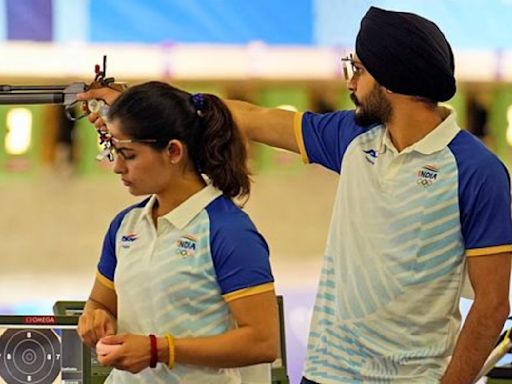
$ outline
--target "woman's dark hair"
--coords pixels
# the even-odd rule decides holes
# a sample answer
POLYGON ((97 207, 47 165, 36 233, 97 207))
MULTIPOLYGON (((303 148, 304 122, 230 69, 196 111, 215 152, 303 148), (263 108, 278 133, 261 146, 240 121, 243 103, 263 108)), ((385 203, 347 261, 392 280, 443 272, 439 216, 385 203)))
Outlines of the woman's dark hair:
POLYGON ((136 140, 153 139, 157 141, 148 145, 158 150, 166 149, 169 141, 175 139, 184 143, 198 172, 206 174, 214 185, 230 198, 248 196, 250 192, 250 180, 247 165, 247 150, 241 134, 235 124, 230 112, 221 99, 211 94, 199 94, 193 95, 164 83, 153 81, 129 88, 111 106, 108 115, 110 122, 118 118, 121 122, 123 133, 136 140))

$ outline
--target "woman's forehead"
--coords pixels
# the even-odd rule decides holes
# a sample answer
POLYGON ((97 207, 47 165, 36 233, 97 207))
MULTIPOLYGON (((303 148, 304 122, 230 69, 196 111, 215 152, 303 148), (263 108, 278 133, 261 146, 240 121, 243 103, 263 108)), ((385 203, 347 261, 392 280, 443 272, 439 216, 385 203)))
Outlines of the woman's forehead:
POLYGON ((122 140, 129 139, 129 137, 122 132, 121 125, 118 119, 113 120, 115 121, 109 122, 107 124, 107 129, 110 135, 114 138, 118 140, 122 140))

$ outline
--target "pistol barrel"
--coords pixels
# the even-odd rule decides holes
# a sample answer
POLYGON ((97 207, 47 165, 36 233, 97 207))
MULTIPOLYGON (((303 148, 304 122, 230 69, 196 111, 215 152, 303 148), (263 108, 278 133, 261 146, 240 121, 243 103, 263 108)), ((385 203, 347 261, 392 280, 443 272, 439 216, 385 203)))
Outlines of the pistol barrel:
POLYGON ((64 96, 65 96, 63 92, 35 93, 22 92, 10 93, 6 93, 0 92, 0 105, 28 104, 62 104, 64 101, 64 96))

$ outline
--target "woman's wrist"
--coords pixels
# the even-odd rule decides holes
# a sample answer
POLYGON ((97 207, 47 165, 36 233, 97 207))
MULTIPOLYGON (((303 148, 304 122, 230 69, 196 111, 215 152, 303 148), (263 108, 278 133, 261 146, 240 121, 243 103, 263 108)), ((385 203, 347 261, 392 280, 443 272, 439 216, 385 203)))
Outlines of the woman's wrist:
POLYGON ((157 338, 158 361, 159 362, 168 365, 169 361, 169 346, 168 339, 164 336, 157 338))

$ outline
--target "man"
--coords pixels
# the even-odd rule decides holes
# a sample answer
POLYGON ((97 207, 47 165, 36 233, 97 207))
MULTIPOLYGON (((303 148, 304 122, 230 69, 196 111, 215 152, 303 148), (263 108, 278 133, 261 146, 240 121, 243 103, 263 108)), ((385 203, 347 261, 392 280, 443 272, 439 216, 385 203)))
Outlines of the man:
MULTIPOLYGON (((341 174, 311 327, 303 383, 472 383, 496 341, 509 312, 508 296, 512 239, 509 178, 504 165, 475 138, 457 126, 454 113, 437 103, 451 99, 455 92, 453 53, 443 34, 435 24, 415 14, 388 11, 372 7, 363 18, 356 42, 356 54, 343 60, 355 111, 340 111, 322 115, 261 108, 244 102, 228 101, 228 105, 242 131, 252 140, 300 153, 305 162, 318 163, 341 174), (460 334, 459 298, 466 272, 475 293, 475 299, 460 334)), ((108 101, 115 97, 103 89, 83 97, 103 97, 108 101)))

